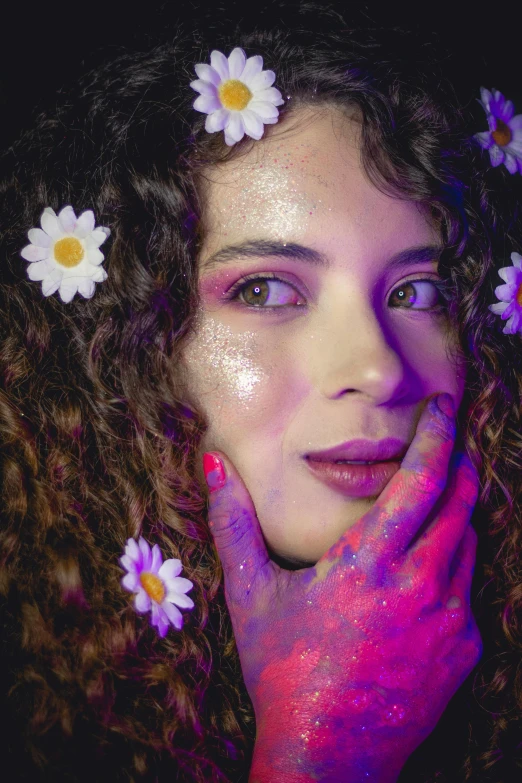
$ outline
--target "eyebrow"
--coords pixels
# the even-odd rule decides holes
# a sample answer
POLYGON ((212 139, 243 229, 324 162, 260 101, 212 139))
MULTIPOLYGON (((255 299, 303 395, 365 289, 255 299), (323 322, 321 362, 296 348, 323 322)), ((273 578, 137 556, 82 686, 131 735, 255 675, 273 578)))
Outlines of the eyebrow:
MULTIPOLYGON (((309 247, 297 243, 259 240, 254 240, 249 242, 226 246, 215 253, 202 264, 202 268, 207 271, 220 265, 243 258, 262 258, 277 257, 288 258, 324 268, 330 267, 330 261, 326 255, 309 247)), ((442 252, 442 247, 438 245, 423 245, 404 249, 393 255, 388 261, 387 267, 392 269, 413 265, 419 265, 438 260, 442 252)))

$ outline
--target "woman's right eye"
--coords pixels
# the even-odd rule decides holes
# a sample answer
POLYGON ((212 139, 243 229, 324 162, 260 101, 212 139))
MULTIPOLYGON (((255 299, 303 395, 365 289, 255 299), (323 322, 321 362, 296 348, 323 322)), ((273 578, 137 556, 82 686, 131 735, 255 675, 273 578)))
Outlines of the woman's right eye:
POLYGON ((293 285, 289 283, 274 277, 256 277, 239 281, 229 292, 227 299, 243 302, 246 306, 261 308, 282 307, 290 305, 299 306, 305 303, 302 297, 293 285))

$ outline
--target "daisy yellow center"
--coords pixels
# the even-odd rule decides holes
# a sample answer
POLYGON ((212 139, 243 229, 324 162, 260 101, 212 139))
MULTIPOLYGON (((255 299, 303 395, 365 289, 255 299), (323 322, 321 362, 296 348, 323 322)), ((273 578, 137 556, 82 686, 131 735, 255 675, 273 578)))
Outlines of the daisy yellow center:
POLYGON ((73 237, 64 237, 56 242, 54 246, 54 255, 56 262, 65 267, 70 268, 77 266, 82 260, 84 256, 84 249, 81 242, 77 239, 73 237))
POLYGON ((246 108, 252 97, 252 92, 244 83, 236 79, 230 79, 223 82, 218 89, 219 97, 224 108, 236 111, 241 111, 246 108))
POLYGON ((162 580, 154 574, 149 572, 143 572, 140 576, 140 581, 142 586, 151 599, 158 603, 162 603, 165 597, 165 589, 162 580))
POLYGON ((516 298, 517 304, 522 307, 522 284, 520 284, 517 291, 516 298))
POLYGON ((492 132, 492 136, 495 142, 499 146, 506 146, 510 142, 512 138, 512 134, 511 130, 508 125, 501 120, 497 118, 496 123, 496 130, 492 132))

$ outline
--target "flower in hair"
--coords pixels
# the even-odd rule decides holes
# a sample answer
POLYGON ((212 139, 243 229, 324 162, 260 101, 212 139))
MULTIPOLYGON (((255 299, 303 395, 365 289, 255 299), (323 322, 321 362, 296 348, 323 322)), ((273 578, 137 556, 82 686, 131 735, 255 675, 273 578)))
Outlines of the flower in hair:
POLYGON ((192 609, 194 605, 193 600, 185 594, 194 586, 191 581, 178 575, 182 572, 182 562, 178 559, 170 559, 163 561, 161 550, 156 543, 152 548, 141 536, 137 541, 131 537, 127 540, 124 554, 120 559, 120 563, 127 573, 120 582, 125 589, 135 594, 134 607, 138 613, 151 612, 151 624, 156 626, 161 637, 165 637, 170 623, 180 630, 183 624, 183 616, 177 607, 192 609))
POLYGON ((500 301, 499 302, 489 306, 489 310, 494 313, 501 315, 502 320, 507 320, 507 324, 503 330, 504 334, 514 334, 518 331, 522 333, 522 256, 514 251, 511 255, 512 266, 504 267, 499 270, 499 275, 506 283, 495 288, 495 294, 500 301))
POLYGON ((284 103, 280 91, 272 86, 275 80, 275 73, 270 70, 263 70, 263 59, 259 54, 248 58, 240 47, 235 47, 228 58, 222 52, 215 50, 211 52, 210 64, 202 63, 194 65, 198 79, 190 83, 191 88, 200 93, 193 105, 196 110, 208 115, 205 124, 206 131, 212 133, 224 130, 226 145, 232 146, 243 138, 245 134, 258 141, 264 134, 264 124, 276 124, 280 113, 276 107, 284 103))
POLYGON ((514 115, 513 101, 508 100, 497 90, 490 91, 481 87, 481 97, 480 102, 486 113, 489 127, 489 131, 475 134, 475 138, 481 146, 489 151, 491 163, 494 168, 503 163, 511 174, 518 172, 522 173, 522 114, 514 115))
POLYGON ((95 216, 91 210, 86 210, 77 217, 71 206, 66 206, 57 215, 52 208, 45 208, 40 219, 41 228, 31 228, 28 233, 30 243, 20 251, 23 258, 30 262, 27 272, 30 281, 42 281, 42 294, 47 297, 58 291, 63 302, 69 303, 78 292, 85 298, 91 298, 95 290, 95 283, 103 282, 107 277, 107 273, 101 265, 105 257, 99 248, 110 234, 110 229, 103 227, 95 227, 95 216))

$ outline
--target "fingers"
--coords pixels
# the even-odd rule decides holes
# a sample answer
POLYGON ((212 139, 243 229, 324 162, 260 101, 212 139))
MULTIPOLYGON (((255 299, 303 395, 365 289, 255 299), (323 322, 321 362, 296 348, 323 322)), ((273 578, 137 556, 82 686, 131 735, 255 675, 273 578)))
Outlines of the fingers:
POLYGON ((446 574, 448 581, 451 577, 450 567, 461 542, 477 501, 479 490, 479 476, 466 453, 458 452, 451 457, 448 484, 445 492, 441 499, 440 508, 434 516, 427 529, 417 543, 411 547, 408 554, 419 567, 425 566, 431 573, 446 574))
POLYGON ((449 593, 462 599, 467 607, 470 603, 471 589, 476 559, 477 543, 477 535, 472 526, 468 524, 465 530, 454 557, 450 571, 450 576, 451 580, 449 589, 449 593))
POLYGON ((420 418, 414 438, 400 468, 383 491, 372 508, 356 525, 361 525, 361 550, 365 550, 366 560, 382 563, 383 558, 390 559, 403 553, 429 515, 446 486, 448 467, 454 444, 456 428, 453 404, 450 395, 444 394, 430 399, 420 418), (443 399, 444 410, 436 404, 438 397, 443 399), (451 407, 448 411, 448 401, 451 407))
POLYGON ((209 490, 209 525, 224 571, 227 600, 241 602, 249 595, 254 580, 270 561, 252 500, 239 475, 230 462, 221 453, 213 452, 204 455, 204 470, 209 490))

